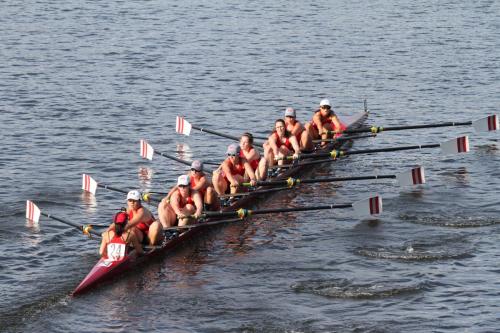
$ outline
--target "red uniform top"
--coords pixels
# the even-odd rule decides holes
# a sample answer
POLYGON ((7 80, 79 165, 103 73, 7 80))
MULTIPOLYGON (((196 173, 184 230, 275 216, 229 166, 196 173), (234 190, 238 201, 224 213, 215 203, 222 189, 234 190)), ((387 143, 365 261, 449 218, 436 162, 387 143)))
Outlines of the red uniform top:
MULTIPOLYGON (((340 125, 340 128, 337 128, 337 127, 331 118, 336 115, 332 112, 330 112, 330 114, 328 116, 324 117, 320 114, 321 121, 322 125, 324 125, 330 123, 331 123, 333 132, 334 131, 343 131, 348 128, 347 127, 339 121, 340 125)), ((318 129, 318 128, 315 122, 311 120, 311 124, 314 128, 318 129)), ((337 137, 341 135, 337 134, 334 136, 337 137)), ((314 113, 320 112, 319 110, 314 113)))
POLYGON ((182 197, 182 196, 179 190, 177 190, 179 195, 180 201, 178 202, 179 206, 179 208, 184 208, 187 204, 191 204, 194 205, 194 201, 191 196, 189 196, 186 198, 182 197))
MULTIPOLYGON (((136 225, 137 228, 143 232, 143 234, 147 235, 150 226, 154 221, 154 217, 151 217, 151 219, 145 222, 141 222, 136 225)), ((130 212, 128 212, 129 217, 129 221, 132 220, 133 216, 133 210, 130 210, 130 212)), ((140 209, 144 209, 142 206, 140 209)))
POLYGON ((277 133, 278 132, 274 132, 274 134, 278 148, 284 145, 288 150, 293 150, 292 145, 288 137, 285 137, 285 141, 283 142, 282 142, 277 133))
MULTIPOLYGON (((249 161, 250 165, 254 171, 255 170, 258 168, 258 167, 260 159, 255 159, 251 161, 249 161)), ((243 151, 244 150, 240 150, 239 156, 241 157, 239 158, 246 158, 243 151)), ((248 151, 250 151, 254 148, 252 148, 248 151)))
POLYGON ((106 247, 106 252, 107 254, 106 259, 109 259, 114 261, 118 261, 123 259, 128 252, 128 250, 127 241, 122 238, 123 235, 119 236, 115 233, 114 237, 109 242, 106 247))
MULTIPOLYGON (((228 159, 229 167, 230 171, 232 175, 236 175, 237 174, 243 176, 244 176, 245 170, 244 165, 242 162, 241 156, 240 159, 239 163, 235 165, 229 160, 228 159)), ((241 152, 240 153, 241 155, 241 152)))
MULTIPOLYGON (((190 177, 190 188, 193 189, 197 184, 197 183, 194 177, 190 177)), ((199 192, 201 196, 203 199, 206 191, 206 185, 205 187, 198 190, 198 194, 199 192)), ((204 174, 203 175, 204 177, 204 174)))

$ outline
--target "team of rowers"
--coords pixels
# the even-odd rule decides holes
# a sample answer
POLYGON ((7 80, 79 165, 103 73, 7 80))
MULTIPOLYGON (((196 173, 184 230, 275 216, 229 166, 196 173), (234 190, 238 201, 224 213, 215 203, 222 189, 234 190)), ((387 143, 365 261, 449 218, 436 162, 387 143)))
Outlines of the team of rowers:
POLYGON ((135 190, 128 193, 126 210, 115 215, 113 223, 103 234, 100 252, 102 256, 118 260, 124 256, 124 252, 127 247, 135 248, 139 255, 143 252, 141 244, 157 245, 165 238, 163 230, 177 226, 184 226, 197 220, 202 214, 203 210, 220 210, 220 197, 242 192, 245 185, 255 186, 259 180, 265 180, 270 167, 287 163, 286 157, 298 158, 301 152, 313 152, 315 140, 327 145, 327 140, 340 134, 345 128, 333 111, 329 100, 323 98, 310 123, 303 124, 297 120, 295 110, 290 107, 286 108, 284 118, 275 121, 274 130, 263 145, 263 158, 254 145, 252 133, 244 133, 240 138, 239 144, 230 144, 226 150, 227 157, 214 172, 210 181, 203 169, 203 163, 198 160, 193 161, 189 173, 178 177, 177 183, 162 200, 158 206, 158 220, 141 202, 141 193, 135 190))

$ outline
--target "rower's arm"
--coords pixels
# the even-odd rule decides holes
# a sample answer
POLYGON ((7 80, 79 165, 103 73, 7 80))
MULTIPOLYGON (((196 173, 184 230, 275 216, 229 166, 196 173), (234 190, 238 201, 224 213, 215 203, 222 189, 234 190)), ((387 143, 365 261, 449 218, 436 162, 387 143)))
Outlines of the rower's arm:
POLYGON ((251 180, 256 181, 256 176, 254 171, 250 164, 247 160, 245 160, 244 165, 245 170, 247 173, 250 179, 251 180))
POLYGON ((343 132, 346 127, 346 126, 342 124, 336 115, 335 115, 331 117, 332 122, 337 130, 336 131, 340 133, 343 132))
POLYGON ((201 177, 199 182, 195 186, 190 189, 196 191, 197 191, 204 188, 207 184, 207 179, 204 175, 203 177, 201 177))
POLYGON ((323 124, 322 124, 320 116, 320 112, 318 112, 314 114, 313 118, 313 122, 315 123, 318 130, 318 132, 321 136, 323 134, 324 130, 323 124))
POLYGON ((102 233, 102 235, 101 242, 99 252, 100 256, 103 257, 107 255, 107 245, 108 239, 107 234, 108 236, 108 231, 106 231, 102 233))
POLYGON ((230 169, 227 164, 227 160, 225 160, 222 165, 222 167, 221 167, 226 177, 231 184, 236 183, 238 183, 234 177, 233 176, 230 169))
POLYGON ((128 221, 127 225, 125 226, 125 230, 129 230, 139 224, 142 219, 143 219, 144 213, 144 208, 140 209, 139 209, 137 213, 134 213, 134 215, 132 219, 128 221))
POLYGON ((290 142, 295 153, 299 153, 300 151, 299 143, 298 142, 295 136, 291 135, 288 139, 290 142))
POLYGON ((169 200, 174 192, 175 191, 179 188, 178 187, 176 184, 168 193, 166 197, 167 199, 168 200, 169 200))
POLYGON ((179 192, 174 192, 171 197, 170 204, 176 215, 182 215, 182 212, 180 211, 179 202, 179 192))
POLYGON ((276 139, 274 135, 271 135, 268 139, 268 141, 269 145, 273 152, 276 158, 278 156, 279 152, 278 145, 277 147, 276 139))
POLYGON ((201 216, 203 212, 203 199, 199 193, 194 193, 192 196, 194 203, 196 207, 196 212, 194 213, 198 216, 201 216))

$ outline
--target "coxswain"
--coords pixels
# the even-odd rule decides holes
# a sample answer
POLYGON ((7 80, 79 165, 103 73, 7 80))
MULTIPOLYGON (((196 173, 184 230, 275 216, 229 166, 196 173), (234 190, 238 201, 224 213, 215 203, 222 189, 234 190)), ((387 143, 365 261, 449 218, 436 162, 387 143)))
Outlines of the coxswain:
POLYGON ((230 144, 227 149, 227 157, 221 164, 218 169, 214 171, 212 179, 214 188, 219 195, 230 193, 236 193, 240 190, 240 186, 245 180, 245 175, 247 176, 251 186, 255 186, 257 181, 255 173, 247 159, 241 156, 240 153, 241 149, 239 145, 235 144, 230 144))
POLYGON ((125 227, 126 231, 131 229, 134 230, 136 235, 141 243, 152 245, 158 244, 163 240, 163 236, 161 224, 157 221, 149 210, 142 205, 140 192, 136 190, 133 190, 127 193, 127 209, 126 209, 129 219, 128 223, 125 227))
MULTIPOLYGON (((330 101, 328 99, 324 99, 320 101, 320 108, 315 111, 312 121, 310 123, 306 124, 306 128, 311 135, 314 140, 320 139, 325 140, 333 137, 337 137, 346 129, 345 125, 341 123, 331 107, 330 101), (332 136, 332 132, 336 134, 332 136)), ((328 143, 323 141, 322 145, 326 145, 328 143)))
POLYGON ((140 255, 144 253, 140 242, 135 233, 130 230, 125 230, 129 220, 128 215, 124 210, 115 214, 113 221, 112 228, 102 233, 102 238, 99 253, 105 259, 116 261, 122 260, 130 251, 131 249, 135 249, 136 253, 140 255))
MULTIPOLYGON (((240 146, 240 152, 239 154, 241 158, 245 158, 250 164, 255 174, 256 180, 265 180, 267 176, 267 160, 261 157, 259 152, 255 149, 253 145, 254 139, 251 133, 245 132, 240 138, 239 144, 240 146)), ((250 178, 248 174, 245 174, 245 178, 249 179, 250 178)))
POLYGON ((190 223, 195 219, 201 217, 203 209, 203 201, 199 192, 191 190, 190 183, 190 177, 186 175, 180 175, 178 179, 176 187, 170 197, 165 197, 160 203, 158 207, 158 213, 161 224, 165 229, 178 225, 179 226, 184 226, 190 223))
POLYGON ((314 147, 310 133, 305 128, 303 124, 296 119, 296 111, 291 107, 287 107, 285 110, 285 116, 284 121, 285 119, 286 128, 291 134, 295 136, 299 144, 301 152, 311 152, 314 147))
POLYGON ((267 160, 270 166, 274 166, 277 160, 279 166, 286 163, 285 158, 288 156, 293 156, 293 159, 297 159, 299 155, 300 151, 299 144, 296 137, 286 130, 286 125, 284 119, 279 119, 275 121, 275 128, 273 132, 263 146, 264 146, 265 157, 267 160))

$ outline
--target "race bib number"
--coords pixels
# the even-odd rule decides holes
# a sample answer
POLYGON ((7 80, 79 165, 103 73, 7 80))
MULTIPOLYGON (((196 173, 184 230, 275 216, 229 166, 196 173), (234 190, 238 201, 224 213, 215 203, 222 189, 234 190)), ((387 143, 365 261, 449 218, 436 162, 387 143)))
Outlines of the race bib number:
POLYGON ((109 260, 116 261, 122 260, 125 256, 126 244, 110 243, 107 246, 107 255, 109 260))

